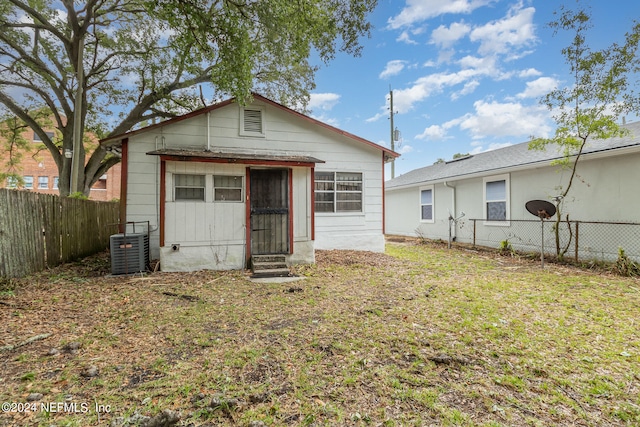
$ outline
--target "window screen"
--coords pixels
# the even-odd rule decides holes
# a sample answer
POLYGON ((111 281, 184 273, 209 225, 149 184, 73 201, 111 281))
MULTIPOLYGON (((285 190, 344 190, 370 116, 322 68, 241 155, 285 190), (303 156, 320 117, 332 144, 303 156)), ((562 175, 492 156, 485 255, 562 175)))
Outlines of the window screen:
POLYGON ((218 175, 214 177, 214 201, 241 202, 242 200, 243 176, 230 176, 218 175))
POLYGON ((431 188, 426 190, 421 190, 421 220, 433 220, 433 192, 431 188))
POLYGON ((175 200, 192 201, 205 201, 205 175, 174 174, 174 190, 175 200))
POLYGON ((362 212, 362 173, 344 172, 315 172, 315 206, 316 212, 362 212))
POLYGON ((506 181, 503 180, 486 182, 486 216, 487 220, 506 220, 506 181))

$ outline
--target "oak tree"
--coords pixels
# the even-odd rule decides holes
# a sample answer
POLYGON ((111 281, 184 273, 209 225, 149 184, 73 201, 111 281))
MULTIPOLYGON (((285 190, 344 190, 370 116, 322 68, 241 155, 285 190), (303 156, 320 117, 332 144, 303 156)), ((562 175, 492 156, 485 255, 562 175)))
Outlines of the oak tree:
POLYGON ((371 26, 366 17, 376 6, 377 0, 94 0, 80 2, 71 0, 3 0, 0 4, 0 100, 9 116, 34 130, 53 157, 59 170, 59 187, 62 195, 67 195, 72 181, 78 183, 73 190, 87 194, 93 183, 119 160, 99 146, 89 154, 82 144, 74 144, 87 129, 100 137, 123 133, 144 122, 165 119, 203 106, 202 85, 212 98, 234 97, 241 103, 246 102, 255 91, 289 106, 305 108, 317 68, 312 59, 328 62, 340 51, 357 56, 361 53, 360 37, 369 36, 371 26), (33 115, 44 107, 49 110, 57 131, 57 141, 50 137, 33 115), (72 179, 71 161, 80 166, 72 179), (73 151, 72 159, 65 156, 67 151, 73 151))

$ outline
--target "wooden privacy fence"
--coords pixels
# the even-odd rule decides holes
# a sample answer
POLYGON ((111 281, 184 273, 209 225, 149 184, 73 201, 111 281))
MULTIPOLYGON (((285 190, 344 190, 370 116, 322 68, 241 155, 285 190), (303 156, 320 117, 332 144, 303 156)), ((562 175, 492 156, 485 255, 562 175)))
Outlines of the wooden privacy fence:
POLYGON ((19 277, 99 252, 108 248, 110 235, 118 232, 119 214, 118 204, 113 202, 100 202, 62 197, 16 190, 0 189, 0 277, 19 277))

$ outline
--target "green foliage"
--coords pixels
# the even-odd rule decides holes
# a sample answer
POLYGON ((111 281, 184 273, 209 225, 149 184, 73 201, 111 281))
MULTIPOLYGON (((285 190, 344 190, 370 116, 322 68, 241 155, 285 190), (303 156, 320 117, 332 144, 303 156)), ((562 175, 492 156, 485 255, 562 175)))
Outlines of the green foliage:
POLYGON ((88 200, 88 198, 84 193, 80 192, 75 192, 70 194, 67 196, 70 198, 85 200, 88 200))
MULTIPOLYGON (((366 17, 376 6, 378 0, 271 0, 265 1, 107 0, 100 2, 3 2, 0 8, 0 58, 0 71, 3 75, 0 88, 0 102, 14 115, 39 134, 58 165, 61 184, 70 181, 71 163, 62 153, 73 148, 74 120, 78 111, 83 135, 86 129, 103 138, 128 131, 144 122, 167 118, 194 110, 205 102, 198 91, 200 85, 206 85, 215 98, 234 96, 241 103, 248 102, 253 92, 258 92, 283 104, 304 109, 314 85, 315 66, 308 61, 312 53, 326 63, 340 51, 359 56, 361 49, 359 38, 369 36, 371 26, 366 17), (54 123, 61 136, 58 143, 48 139, 33 113, 44 105, 51 107, 54 123), (79 85, 82 89, 82 99, 75 100, 79 85), (13 94, 26 92, 30 95, 19 97, 13 94), (78 73, 80 61, 83 73, 78 73)), ((74 151, 74 159, 85 166, 83 175, 77 179, 86 195, 92 184, 119 160, 100 147, 89 155, 82 148, 74 151)), ((66 196, 66 185, 61 185, 61 194, 66 196)))
POLYGON ((619 248, 618 253, 618 257, 614 266, 614 271, 618 274, 628 277, 633 276, 640 276, 640 265, 632 260, 628 258, 623 248, 619 248))
POLYGON ((561 7, 555 14, 557 19, 547 25, 556 32, 565 31, 574 34, 571 43, 561 51, 569 68, 569 74, 575 79, 569 86, 554 89, 541 99, 541 103, 554 112, 554 117, 557 127, 552 138, 531 138, 529 149, 543 150, 550 146, 559 148, 563 157, 551 163, 570 170, 568 183, 560 191, 557 205, 556 226, 556 252, 561 259, 571 243, 570 239, 563 249, 560 245, 558 226, 563 219, 563 205, 576 177, 578 163, 588 140, 627 136, 628 131, 617 123, 619 117, 630 112, 639 110, 640 103, 632 85, 636 81, 630 77, 638 70, 637 50, 640 40, 640 24, 636 23, 630 32, 626 34, 624 44, 614 43, 601 51, 591 49, 587 40, 587 34, 592 26, 590 13, 584 9, 572 10, 561 7))
POLYGON ((498 252, 502 255, 513 255, 514 251, 508 239, 500 242, 500 247, 499 245, 498 252))

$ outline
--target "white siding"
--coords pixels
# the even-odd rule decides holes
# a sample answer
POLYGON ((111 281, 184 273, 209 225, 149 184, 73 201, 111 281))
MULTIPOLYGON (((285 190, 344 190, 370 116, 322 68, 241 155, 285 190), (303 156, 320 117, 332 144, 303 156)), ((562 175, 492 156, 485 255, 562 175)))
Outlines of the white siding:
MULTIPOLYGON (((583 158, 578 165, 577 174, 563 208, 563 214, 569 214, 571 220, 588 221, 640 222, 640 199, 637 195, 637 185, 640 181, 640 152, 636 151, 622 155, 601 154, 583 158)), ((425 184, 417 184, 410 188, 388 190, 386 201, 386 233, 413 236, 418 235, 417 229, 426 237, 434 239, 448 239, 447 209, 454 208, 450 190, 441 182, 435 182, 434 187, 434 200, 436 212, 435 224, 419 223, 419 186, 425 184)), ((513 170, 508 173, 510 188, 509 194, 510 218, 514 220, 537 219, 524 208, 527 201, 537 199, 550 201, 552 197, 560 193, 559 187, 566 187, 571 172, 548 164, 521 170, 513 170)), ((483 176, 449 182, 456 187, 456 215, 464 211, 466 215, 459 223, 456 232, 459 241, 473 242, 473 226, 469 219, 485 219, 483 196, 483 176)), ((504 241, 510 232, 507 227, 497 225, 479 227, 476 231, 476 243, 504 241)), ((485 176, 500 175, 500 171, 485 176)))
MULTIPOLYGON (((160 257, 159 238, 159 158, 145 153, 158 149, 210 149, 211 151, 271 155, 301 155, 314 157, 326 162, 315 165, 317 171, 350 171, 363 173, 363 212, 355 214, 316 214, 315 223, 316 248, 328 249, 343 248, 384 251, 384 238, 382 233, 383 203, 382 185, 383 179, 382 154, 379 149, 338 134, 266 103, 256 102, 257 106, 263 107, 265 131, 265 137, 242 136, 240 132, 240 106, 233 104, 214 110, 209 115, 205 114, 169 124, 130 137, 128 145, 129 166, 127 201, 127 221, 151 221, 151 254, 154 259, 160 257)), ((177 259, 174 268, 192 269, 214 257, 219 265, 209 266, 204 268, 241 268, 236 259, 242 258, 246 236, 245 203, 213 203, 208 180, 207 202, 173 202, 172 173, 202 173, 210 177, 218 173, 244 175, 246 165, 190 162, 168 162, 166 170, 165 246, 162 250, 161 268, 168 269, 171 257, 177 259), (180 244, 180 251, 171 250, 172 244, 180 244), (217 261, 227 256, 229 261, 217 261)), ((305 167, 293 167, 294 254, 290 258, 291 263, 313 260, 314 244, 311 240, 311 171, 305 167)))

